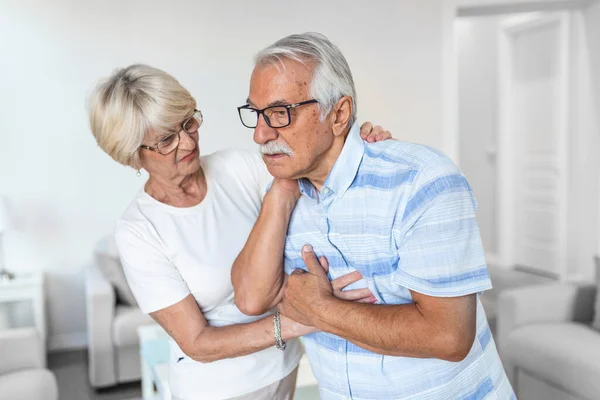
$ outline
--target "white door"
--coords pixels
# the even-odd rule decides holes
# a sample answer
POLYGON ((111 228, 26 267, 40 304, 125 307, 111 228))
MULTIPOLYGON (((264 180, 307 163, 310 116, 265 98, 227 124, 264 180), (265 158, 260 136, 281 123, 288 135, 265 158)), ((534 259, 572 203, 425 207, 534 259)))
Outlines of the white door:
POLYGON ((569 18, 567 13, 556 13, 503 24, 500 59, 501 67, 501 105, 502 109, 500 139, 500 164, 504 214, 500 219, 504 224, 503 248, 511 260, 511 264, 539 271, 559 278, 564 276, 566 245, 567 148, 569 60, 569 18))

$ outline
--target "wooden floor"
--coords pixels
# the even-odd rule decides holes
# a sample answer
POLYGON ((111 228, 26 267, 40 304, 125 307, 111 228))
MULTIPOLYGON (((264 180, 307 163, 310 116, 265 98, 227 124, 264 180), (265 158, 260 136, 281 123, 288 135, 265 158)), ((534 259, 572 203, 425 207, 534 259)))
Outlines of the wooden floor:
POLYGON ((48 360, 49 367, 56 377, 58 382, 60 400, 122 400, 137 399, 141 398, 141 388, 139 383, 135 383, 117 386, 109 389, 95 390, 90 387, 87 375, 87 354, 86 349, 66 352, 50 353, 48 360))

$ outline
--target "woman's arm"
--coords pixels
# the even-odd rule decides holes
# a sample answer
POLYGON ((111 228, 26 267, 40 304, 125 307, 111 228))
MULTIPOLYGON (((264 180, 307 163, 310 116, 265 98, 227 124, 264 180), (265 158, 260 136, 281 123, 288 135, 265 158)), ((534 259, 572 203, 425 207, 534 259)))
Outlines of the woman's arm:
MULTIPOLYGON (((275 344, 274 335, 274 319, 272 315, 254 322, 218 327, 209 326, 191 293, 178 303, 150 314, 177 343, 183 352, 194 360, 205 363, 227 358, 237 357, 253 353, 270 347, 275 344)), ((361 303, 373 303, 375 300, 368 288, 342 291, 347 286, 363 278, 359 272, 355 272, 342 276, 332 281, 333 295, 339 299, 361 303)), ((303 325, 289 318, 281 315, 281 334, 284 341, 318 331, 316 328, 303 325)), ((322 262, 326 262, 323 257, 322 262)))
MULTIPOLYGON (((209 325, 185 281, 177 269, 161 250, 162 245, 151 232, 146 232, 147 226, 140 224, 119 223, 116 228, 115 237, 123 269, 130 287, 142 311, 151 315, 176 342, 186 355, 195 360, 202 362, 208 362, 245 355, 271 347, 275 344, 273 329, 273 317, 269 316, 255 322, 221 327, 213 327, 209 325)), ((281 318, 282 335, 284 340, 303 335, 315 330, 302 326, 287 318, 281 318)))
MULTIPOLYGON (((207 363, 223 359, 237 357, 257 352, 275 345, 274 334, 273 316, 269 316, 254 322, 242 324, 237 324, 221 327, 215 327, 209 326, 191 293, 180 302, 161 310, 151 313, 151 317, 175 340, 183 352, 189 357, 196 361, 207 363)), ((284 341, 310 333, 315 332, 315 328, 304 326, 286 317, 281 316, 281 334, 284 341)))

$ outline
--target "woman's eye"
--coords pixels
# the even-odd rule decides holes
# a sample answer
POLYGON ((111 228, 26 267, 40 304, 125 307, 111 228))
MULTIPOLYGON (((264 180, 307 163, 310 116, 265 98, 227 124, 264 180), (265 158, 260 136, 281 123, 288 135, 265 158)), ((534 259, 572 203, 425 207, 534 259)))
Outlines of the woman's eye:
POLYGON ((164 146, 168 145, 173 142, 174 138, 175 135, 171 135, 161 140, 160 143, 163 147, 164 146))

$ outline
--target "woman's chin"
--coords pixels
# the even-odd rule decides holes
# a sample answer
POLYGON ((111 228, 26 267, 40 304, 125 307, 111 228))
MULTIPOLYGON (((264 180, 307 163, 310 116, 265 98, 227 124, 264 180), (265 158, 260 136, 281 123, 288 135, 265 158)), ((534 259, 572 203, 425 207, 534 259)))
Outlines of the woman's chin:
POLYGON ((195 158, 194 160, 190 160, 186 165, 179 169, 186 174, 192 174, 197 173, 201 166, 199 158, 195 158))

